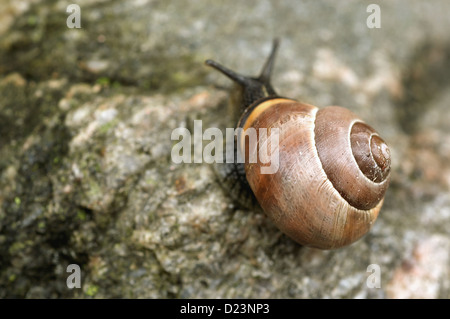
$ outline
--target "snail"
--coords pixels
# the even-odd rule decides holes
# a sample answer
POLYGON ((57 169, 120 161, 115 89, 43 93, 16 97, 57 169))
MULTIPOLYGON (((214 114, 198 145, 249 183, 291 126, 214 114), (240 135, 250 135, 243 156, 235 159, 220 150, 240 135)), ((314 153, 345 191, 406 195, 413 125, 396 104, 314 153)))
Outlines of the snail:
MULTIPOLYGON (((249 163, 247 156, 244 163, 223 164, 221 171, 222 177, 238 187, 234 194, 247 203, 255 199, 273 223, 285 234, 301 245, 323 249, 335 249, 354 243, 369 231, 376 219, 383 204, 384 196, 389 184, 391 159, 388 146, 375 130, 346 108, 335 106, 321 108, 292 99, 279 96, 272 87, 270 79, 278 46, 278 40, 274 40, 271 52, 258 77, 247 77, 235 72, 212 60, 206 60, 205 64, 221 72, 237 84, 238 99, 234 106, 240 109, 241 114, 237 126, 245 130, 251 127, 257 129, 262 128, 279 129, 279 144, 277 149, 279 156, 279 168, 274 174, 261 174, 262 162, 249 163)), ((245 143, 237 141, 235 146, 243 152, 249 150, 245 143)), ((268 141, 257 140, 260 144, 268 141)))

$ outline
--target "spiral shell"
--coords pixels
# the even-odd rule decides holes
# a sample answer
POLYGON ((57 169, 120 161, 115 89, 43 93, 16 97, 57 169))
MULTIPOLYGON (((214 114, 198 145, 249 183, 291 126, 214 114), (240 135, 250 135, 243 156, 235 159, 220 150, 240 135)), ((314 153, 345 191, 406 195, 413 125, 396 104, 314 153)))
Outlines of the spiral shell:
MULTIPOLYGON (((261 167, 267 165, 260 162, 244 164, 247 180, 260 205, 280 230, 302 245, 325 249, 335 249, 352 243, 367 233, 376 219, 383 202, 383 198, 389 183, 390 169, 390 154, 387 145, 372 128, 359 119, 349 110, 336 106, 319 109, 314 106, 287 99, 275 98, 258 104, 249 115, 244 113, 241 124, 245 130, 252 126, 258 132, 260 128, 278 128, 280 133, 278 149, 280 166, 275 174, 261 174, 261 167)), ((260 140, 259 143, 268 143, 269 141, 260 140)))

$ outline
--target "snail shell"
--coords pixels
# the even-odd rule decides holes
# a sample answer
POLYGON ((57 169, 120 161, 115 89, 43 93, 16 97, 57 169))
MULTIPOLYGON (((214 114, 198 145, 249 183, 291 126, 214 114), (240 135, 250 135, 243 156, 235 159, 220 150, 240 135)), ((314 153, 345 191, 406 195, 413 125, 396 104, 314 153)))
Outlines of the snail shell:
MULTIPOLYGON (((278 128, 280 133, 278 150, 280 166, 275 174, 261 174, 261 167, 267 165, 259 161, 255 164, 245 163, 245 169, 247 180, 260 205, 280 230, 301 244, 324 249, 338 248, 352 243, 364 235, 370 228, 378 215, 388 183, 390 155, 387 146, 372 128, 360 120, 349 110, 339 107, 328 107, 320 110, 314 106, 286 99, 272 99, 257 106, 267 109, 253 119, 251 123, 245 122, 244 127, 265 128, 278 128)), ((260 144, 270 141, 258 140, 260 144)))
MULTIPOLYGON (((279 155, 279 168, 274 174, 261 174, 261 168, 269 164, 261 162, 259 156, 256 163, 250 163, 247 159, 243 165, 247 182, 258 203, 273 222, 280 230, 300 244, 323 249, 334 249, 351 244, 368 232, 378 216, 390 179, 390 149, 375 130, 346 108, 332 106, 319 109, 314 106, 278 96, 270 85, 270 75, 277 46, 276 41, 271 55, 259 78, 246 78, 212 61, 207 62, 242 86, 242 101, 240 106, 244 111, 237 125, 245 130, 255 128, 258 135, 258 143, 266 144, 270 143, 270 133, 260 139, 259 133, 261 128, 271 130, 275 128, 279 130, 279 142, 275 149, 279 155)), ((248 157, 259 149, 250 147, 242 137, 237 144, 248 157)), ((235 172, 244 171, 236 167, 235 172)))

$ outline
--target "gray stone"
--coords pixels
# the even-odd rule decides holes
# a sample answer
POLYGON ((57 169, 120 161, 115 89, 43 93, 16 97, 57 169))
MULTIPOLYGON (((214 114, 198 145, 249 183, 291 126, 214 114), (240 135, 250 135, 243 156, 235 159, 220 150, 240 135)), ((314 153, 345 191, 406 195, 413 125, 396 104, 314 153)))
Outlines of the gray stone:
POLYGON ((37 298, 353 298, 450 298, 449 250, 450 200, 450 94, 450 44, 448 40, 450 2, 446 1, 377 1, 381 8, 381 29, 369 29, 366 25, 368 3, 320 1, 247 1, 213 4, 208 1, 80 1, 82 29, 67 29, 66 1, 36 0, 22 6, 11 0, 0 5, 0 68, 0 297, 37 298), (393 158, 391 184, 378 220, 367 236, 350 246, 332 252, 300 247, 280 232, 263 213, 237 207, 220 186, 209 164, 174 164, 171 160, 171 132, 178 127, 192 128, 194 119, 204 119, 204 126, 234 127, 227 110, 229 80, 202 65, 209 57, 245 74, 257 75, 275 37, 282 39, 272 83, 279 94, 321 106, 345 105, 378 130, 390 146, 393 158), (82 272, 82 289, 67 289, 67 265, 78 264, 82 272), (367 282, 371 263, 381 266, 381 288, 369 288, 367 282))

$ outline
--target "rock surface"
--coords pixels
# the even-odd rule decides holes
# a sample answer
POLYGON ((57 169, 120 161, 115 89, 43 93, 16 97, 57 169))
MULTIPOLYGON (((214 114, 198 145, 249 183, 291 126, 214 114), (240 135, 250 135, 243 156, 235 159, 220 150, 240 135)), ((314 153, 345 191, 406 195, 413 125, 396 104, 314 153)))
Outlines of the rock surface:
POLYGON ((0 298, 352 298, 450 298, 450 111, 450 43, 448 39, 450 2, 444 0, 424 1, 377 1, 381 9, 381 29, 369 29, 366 25, 368 2, 298 1, 257 1, 212 3, 205 1, 80 1, 82 29, 69 29, 66 25, 66 1, 8 1, 0 3, 0 262, 0 298), (301 247, 279 232, 263 214, 236 207, 218 183, 209 164, 173 164, 171 132, 178 127, 192 128, 194 119, 202 119, 205 127, 231 127, 226 111, 228 80, 203 66, 205 58, 213 58, 245 74, 256 74, 268 54, 273 36, 282 39, 273 81, 278 93, 320 106, 337 105, 347 106, 379 131, 392 149, 392 180, 380 215, 371 232, 356 244, 332 252, 301 247), (81 289, 67 289, 67 265, 79 264, 82 274, 81 289), (369 288, 369 264, 379 265, 382 288, 369 288))

